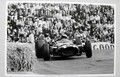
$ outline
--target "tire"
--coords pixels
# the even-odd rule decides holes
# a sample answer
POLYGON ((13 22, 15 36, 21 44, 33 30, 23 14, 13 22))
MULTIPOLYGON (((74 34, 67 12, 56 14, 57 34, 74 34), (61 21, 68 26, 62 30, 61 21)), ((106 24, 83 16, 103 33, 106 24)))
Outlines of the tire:
POLYGON ((43 40, 39 40, 35 42, 35 46, 36 56, 38 58, 42 58, 42 54, 43 56, 42 51, 42 46, 43 46, 45 42, 43 40))
POLYGON ((43 50, 42 52, 43 54, 43 59, 46 61, 50 60, 50 53, 49 48, 49 44, 43 44, 43 48, 42 46, 43 50))
POLYGON ((53 52, 52 46, 51 48, 49 45, 49 53, 52 54, 53 52))
POLYGON ((92 56, 92 52, 91 43, 88 39, 85 43, 84 52, 86 53, 86 57, 89 58, 93 57, 92 56))

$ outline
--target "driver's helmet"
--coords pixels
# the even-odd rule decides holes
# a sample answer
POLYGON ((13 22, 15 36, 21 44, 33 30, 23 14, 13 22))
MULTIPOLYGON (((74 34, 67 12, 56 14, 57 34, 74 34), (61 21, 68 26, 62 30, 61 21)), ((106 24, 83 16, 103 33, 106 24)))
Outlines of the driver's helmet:
POLYGON ((43 34, 40 34, 38 38, 38 40, 44 40, 44 38, 45 38, 43 34))

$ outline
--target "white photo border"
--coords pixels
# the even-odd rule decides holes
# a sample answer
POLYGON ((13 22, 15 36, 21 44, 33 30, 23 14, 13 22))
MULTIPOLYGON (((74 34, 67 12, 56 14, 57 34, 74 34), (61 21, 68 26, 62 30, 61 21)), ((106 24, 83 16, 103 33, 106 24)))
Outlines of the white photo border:
POLYGON ((26 1, 26 0, 25 1, 21 1, 9 0, 10 1, 6 1, 6 7, 5 11, 6 9, 5 16, 6 16, 5 19, 5 76, 50 76, 48 75, 53 76, 71 76, 71 74, 66 74, 68 75, 64 74, 58 74, 60 75, 53 74, 55 75, 51 74, 45 74, 47 75, 33 74, 35 73, 31 74, 27 73, 29 74, 7 74, 7 40, 6 42, 7 38, 7 19, 8 13, 7 15, 8 4, 11 3, 61 3, 76 4, 86 4, 101 5, 109 5, 114 7, 114 30, 115 38, 114 36, 115 41, 114 48, 114 73, 112 74, 72 74, 72 76, 115 76, 116 74, 116 4, 111 4, 107 3, 109 4, 105 3, 94 3, 80 2, 75 2, 61 1, 50 1, 52 0, 48 1, 38 1, 34 0, 36 1, 30 0, 26 1))

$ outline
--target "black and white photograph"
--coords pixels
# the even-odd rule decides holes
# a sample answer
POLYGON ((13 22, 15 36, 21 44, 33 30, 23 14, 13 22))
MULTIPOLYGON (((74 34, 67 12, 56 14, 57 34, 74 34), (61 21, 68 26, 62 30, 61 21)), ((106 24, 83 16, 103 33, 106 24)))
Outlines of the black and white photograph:
POLYGON ((114 75, 115 73, 115 5, 113 4, 82 3, 56 2, 22 2, 16 1, 18 2, 8 2, 6 6, 7 6, 6 11, 6 40, 6 55, 6 65, 5 67, 6 75, 35 75, 33 76, 39 75, 37 76, 44 75, 114 75))

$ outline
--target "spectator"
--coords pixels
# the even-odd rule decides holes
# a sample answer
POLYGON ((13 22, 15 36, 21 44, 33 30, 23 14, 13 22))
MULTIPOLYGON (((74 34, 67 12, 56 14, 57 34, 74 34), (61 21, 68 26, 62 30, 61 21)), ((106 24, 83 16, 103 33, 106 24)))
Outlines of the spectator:
POLYGON ((8 5, 8 25, 7 36, 9 41, 14 41, 14 43, 16 39, 14 38, 19 38, 20 41, 18 42, 27 42, 25 41, 24 41, 27 36, 28 34, 29 36, 29 32, 33 31, 35 32, 34 37, 36 39, 38 38, 39 34, 43 34, 46 38, 46 33, 48 33, 51 40, 52 39, 56 38, 59 36, 64 33, 64 34, 68 35, 68 37, 73 39, 74 35, 78 34, 83 35, 82 38, 83 39, 86 37, 93 38, 97 40, 95 41, 103 42, 110 41, 110 42, 114 43, 114 7, 109 5, 102 5, 84 4, 64 4, 58 3, 60 4, 54 3, 56 4, 46 3, 14 3, 16 4, 12 3, 8 5))

